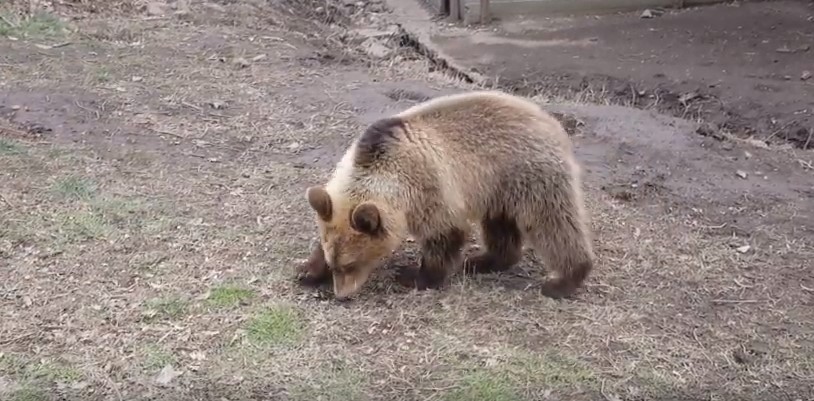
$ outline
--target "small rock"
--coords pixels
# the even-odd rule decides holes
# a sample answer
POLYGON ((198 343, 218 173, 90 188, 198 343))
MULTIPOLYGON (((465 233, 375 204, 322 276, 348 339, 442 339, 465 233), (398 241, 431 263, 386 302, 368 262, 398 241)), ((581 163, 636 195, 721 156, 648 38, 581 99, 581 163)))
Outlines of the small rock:
POLYGON ((221 13, 225 13, 226 9, 222 6, 221 5, 208 2, 206 2, 202 5, 209 9, 213 11, 221 13))
POLYGON ((254 62, 258 62, 263 60, 267 58, 267 55, 265 54, 261 54, 252 58, 253 63, 254 62))
POLYGON ((678 97, 680 98, 678 99, 680 103, 685 104, 692 100, 697 98, 701 96, 697 93, 695 92, 688 92, 690 93, 685 93, 678 97))
POLYGON ((720 132, 716 124, 712 123, 703 123, 696 129, 696 133, 700 135, 713 138, 719 140, 723 140, 724 136, 720 132))
POLYGON ((365 38, 382 38, 390 36, 396 34, 398 30, 396 26, 391 26, 384 30, 371 28, 361 28, 353 30, 352 33, 365 38))
POLYGON ((363 42, 361 46, 364 51, 369 55, 376 58, 385 58, 391 54, 393 50, 382 44, 378 40, 370 38, 363 42))
POLYGON ((737 248, 736 249, 737 252, 743 254, 748 252, 751 248, 749 245, 744 245, 737 248))
POLYGON ((149 2, 146 7, 146 11, 148 15, 155 16, 163 16, 166 12, 167 5, 161 2, 149 2))
POLYGON ((740 350, 735 350, 733 353, 733 358, 736 363, 743 364, 747 364, 752 361, 751 360, 751 356, 739 349, 740 350))
POLYGON ((141 82, 143 79, 143 77, 139 76, 133 76, 132 78, 131 76, 131 81, 134 82, 141 82))
POLYGON ((226 103, 221 101, 213 101, 208 104, 214 109, 222 109, 226 108, 226 103))
POLYGON ((166 365, 158 374, 155 378, 156 383, 162 386, 167 386, 170 382, 176 378, 181 375, 181 372, 177 371, 170 365, 166 365))
POLYGON ((782 53, 791 53, 806 52, 810 50, 810 45, 803 45, 793 49, 785 45, 775 50, 777 51, 775 52, 782 53))
POLYGON ((250 62, 244 58, 242 57, 237 57, 233 60, 233 64, 237 65, 240 68, 245 68, 250 66, 250 62))
POLYGON ((300 143, 296 142, 292 142, 287 146, 289 150, 296 150, 300 148, 300 143))
POLYGON ((21 108, 21 106, 19 105, 13 105, 12 104, 11 109, 15 111, 17 110, 20 110, 21 108))
POLYGON ((752 156, 752 154, 750 152, 746 151, 744 151, 744 156, 746 159, 750 159, 752 156))
POLYGON ((746 172, 741 170, 737 170, 735 174, 740 178, 745 179, 746 179, 748 175, 747 174, 746 172))
POLYGON ((645 9, 642 13, 640 17, 643 18, 653 18, 654 16, 652 10, 648 9, 645 9))
POLYGON ((805 81, 811 78, 812 76, 812 72, 807 70, 806 70, 802 72, 800 79, 804 81, 805 81))
POLYGON ((79 381, 71 384, 70 387, 73 390, 83 390, 90 386, 89 382, 83 381, 79 381))

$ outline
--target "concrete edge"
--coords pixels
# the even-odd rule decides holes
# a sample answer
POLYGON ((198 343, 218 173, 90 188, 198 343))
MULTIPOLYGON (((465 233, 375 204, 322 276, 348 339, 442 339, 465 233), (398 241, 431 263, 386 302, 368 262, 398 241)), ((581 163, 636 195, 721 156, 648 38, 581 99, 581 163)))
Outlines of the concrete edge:
POLYGON ((452 57, 444 53, 442 49, 432 43, 431 36, 437 29, 432 15, 416 0, 385 0, 385 4, 391 12, 392 22, 402 30, 402 34, 412 41, 418 51, 423 53, 436 63, 462 77, 469 82, 479 85, 487 85, 491 82, 487 77, 479 73, 470 71, 464 66, 455 61, 452 57))
MULTIPOLYGON (((534 0, 493 0, 490 7, 492 17, 501 18, 524 15, 547 16, 554 17, 580 15, 603 15, 624 12, 633 12, 640 11, 650 8, 665 8, 682 9, 724 3, 729 3, 734 0, 582 0, 578 1, 572 0, 550 0, 546 1, 534 0)), ((473 23, 480 20, 480 10, 479 3, 472 0, 462 2, 463 22, 468 23, 473 23)))

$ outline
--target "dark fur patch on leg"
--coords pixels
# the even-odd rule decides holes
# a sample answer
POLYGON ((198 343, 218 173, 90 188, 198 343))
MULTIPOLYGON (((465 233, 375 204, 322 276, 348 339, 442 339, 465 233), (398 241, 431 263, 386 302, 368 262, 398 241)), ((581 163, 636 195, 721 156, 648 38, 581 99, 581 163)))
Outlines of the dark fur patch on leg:
POLYGON ((582 284, 588 276, 593 268, 593 263, 590 261, 585 261, 574 266, 561 277, 547 281, 543 284, 542 291, 543 295, 555 299, 570 298, 582 284))
POLYGON ((522 259, 522 235, 515 219, 502 215, 494 217, 487 217, 481 223, 484 241, 486 249, 482 252, 466 260, 463 271, 468 274, 479 274, 506 271, 522 259))
POLYGON ((332 277, 330 273, 328 265, 325 259, 323 250, 318 241, 316 245, 312 247, 312 251, 307 260, 296 268, 296 280, 302 285, 312 287, 317 287, 331 283, 332 277))
POLYGON ((450 268, 459 262, 462 248, 466 239, 465 233, 459 229, 454 229, 425 240, 423 244, 420 266, 416 268, 403 268, 399 271, 397 280, 403 285, 420 290, 441 288, 445 284, 450 268))

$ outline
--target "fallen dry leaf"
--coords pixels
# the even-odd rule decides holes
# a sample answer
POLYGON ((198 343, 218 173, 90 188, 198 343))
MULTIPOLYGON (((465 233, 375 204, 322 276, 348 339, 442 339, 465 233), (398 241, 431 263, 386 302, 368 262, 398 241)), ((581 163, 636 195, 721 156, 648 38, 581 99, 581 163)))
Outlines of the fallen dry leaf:
POLYGON ((158 374, 155 378, 155 382, 160 385, 165 386, 170 385, 168 384, 183 373, 176 370, 170 365, 166 365, 158 374))

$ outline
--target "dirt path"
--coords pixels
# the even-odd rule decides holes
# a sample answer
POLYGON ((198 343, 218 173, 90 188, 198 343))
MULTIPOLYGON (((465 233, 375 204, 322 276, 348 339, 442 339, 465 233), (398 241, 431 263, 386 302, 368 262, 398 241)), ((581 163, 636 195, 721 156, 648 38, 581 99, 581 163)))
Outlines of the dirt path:
POLYGON ((163 10, 129 8, 69 21, 73 32, 60 32, 56 20, 16 21, 0 36, 0 322, 0 398, 16 401, 51 400, 597 400, 735 399, 800 400, 814 398, 814 278, 811 269, 814 216, 814 172, 811 152, 768 149, 696 136, 696 123, 615 106, 549 104, 545 107, 571 117, 577 151, 587 170, 586 191, 596 233, 599 267, 577 300, 554 302, 533 290, 542 275, 531 257, 509 275, 457 279, 449 290, 416 294, 395 287, 384 270, 357 301, 340 305, 320 294, 297 287, 291 279, 295 262, 306 256, 314 228, 302 194, 307 186, 325 179, 351 138, 373 119, 438 94, 473 89, 439 72, 407 48, 383 50, 387 57, 373 59, 356 50, 388 44, 346 34, 341 27, 350 22, 387 28, 378 2, 342 7, 344 14, 320 4, 278 1, 231 4, 177 2, 163 10), (313 22, 315 17, 337 24, 333 28, 313 22))
POLYGON ((611 103, 659 111, 683 118, 703 120, 712 124, 698 132, 712 137, 727 133, 743 138, 752 137, 775 144, 787 142, 798 148, 814 148, 814 5, 809 1, 784 0, 765 2, 740 2, 680 10, 652 11, 653 18, 640 18, 641 13, 570 17, 524 17, 508 18, 481 29, 439 26, 432 41, 464 66, 498 82, 500 87, 523 94, 544 93, 550 97, 588 102, 611 103))

